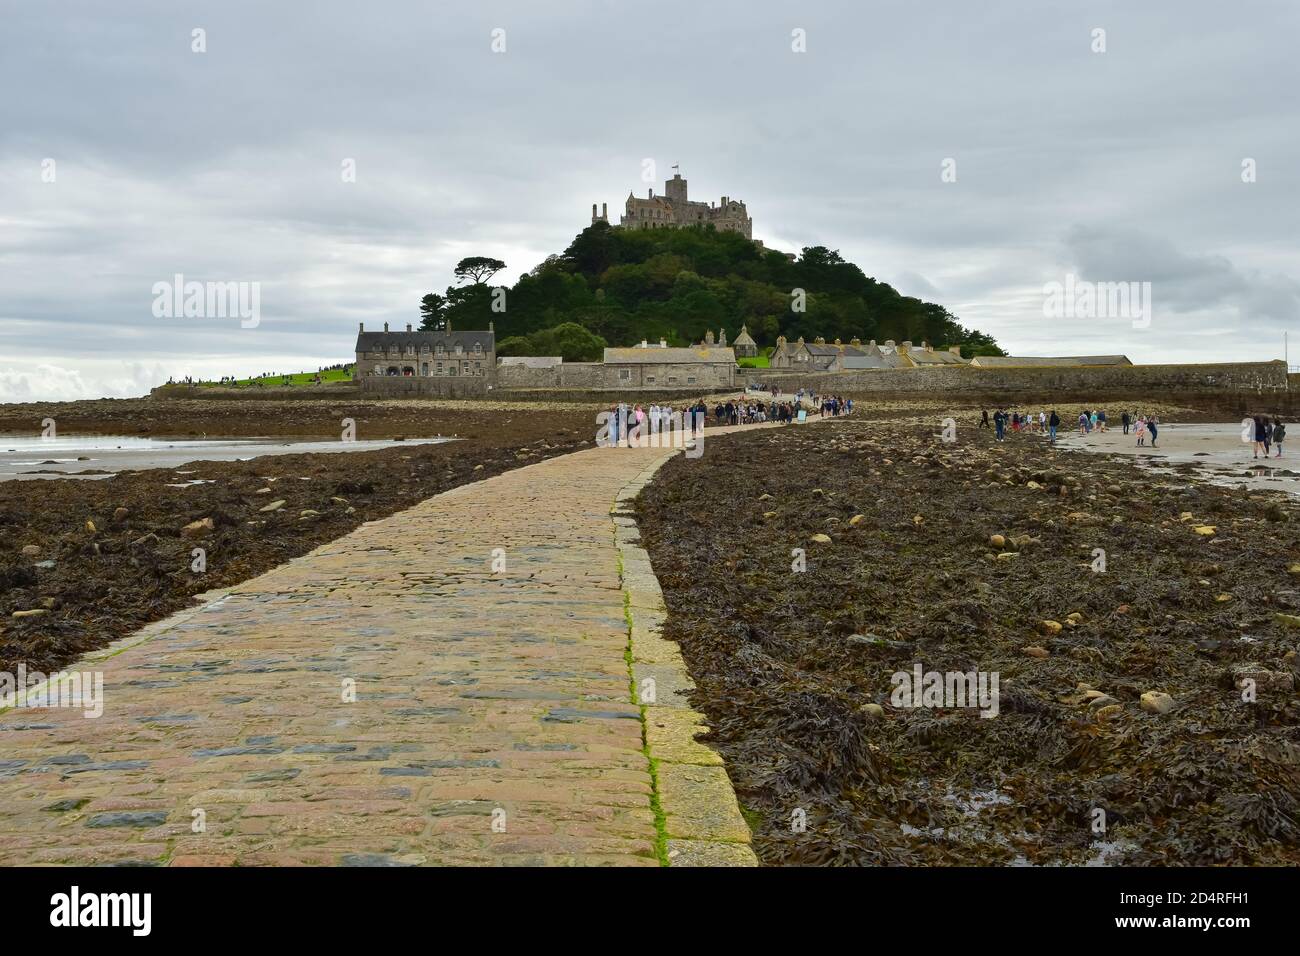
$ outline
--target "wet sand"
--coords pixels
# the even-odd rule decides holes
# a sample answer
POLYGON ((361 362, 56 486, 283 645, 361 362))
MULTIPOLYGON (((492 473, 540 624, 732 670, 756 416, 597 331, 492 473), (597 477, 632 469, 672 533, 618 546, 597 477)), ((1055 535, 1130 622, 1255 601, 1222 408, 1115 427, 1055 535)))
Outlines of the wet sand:
POLYGON ((1201 477, 1217 484, 1251 490, 1280 490, 1300 497, 1300 451, 1295 451, 1296 457, 1276 458, 1276 447, 1272 448, 1269 457, 1254 458, 1254 444, 1241 441, 1242 428, 1239 423, 1218 424, 1169 424, 1159 426, 1156 448, 1151 447, 1149 437, 1146 446, 1137 447, 1135 433, 1124 435, 1121 428, 1113 428, 1107 432, 1081 436, 1077 430, 1065 435, 1058 434, 1058 448, 1125 455, 1137 458, 1140 463, 1160 473, 1186 470, 1186 466, 1194 466, 1201 477))

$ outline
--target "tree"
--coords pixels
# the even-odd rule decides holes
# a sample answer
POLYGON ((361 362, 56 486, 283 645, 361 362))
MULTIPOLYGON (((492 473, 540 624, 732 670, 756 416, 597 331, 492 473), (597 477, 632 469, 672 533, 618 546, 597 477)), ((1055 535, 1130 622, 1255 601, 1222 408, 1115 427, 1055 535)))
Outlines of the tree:
POLYGON ((420 330, 425 331, 442 331, 445 327, 445 312, 447 305, 447 299, 443 296, 433 293, 428 293, 421 300, 420 309, 421 319, 420 330))
POLYGON ((482 285, 492 278, 496 273, 507 267, 504 261, 495 258, 475 256, 463 258, 454 269, 454 273, 459 283, 471 278, 475 285, 482 285))

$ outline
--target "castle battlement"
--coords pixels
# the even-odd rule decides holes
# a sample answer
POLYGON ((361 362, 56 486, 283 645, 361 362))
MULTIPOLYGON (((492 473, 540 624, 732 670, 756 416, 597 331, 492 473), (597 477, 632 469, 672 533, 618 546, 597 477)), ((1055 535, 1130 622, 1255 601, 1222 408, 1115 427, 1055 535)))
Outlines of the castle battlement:
MULTIPOLYGON (((752 221, 743 202, 726 196, 718 203, 688 200, 687 180, 676 173, 671 180, 666 181, 664 194, 656 196, 651 188, 646 198, 637 198, 630 191, 625 203, 625 210, 618 226, 623 228, 640 229, 663 228, 683 228, 688 226, 711 224, 719 231, 736 232, 752 240, 752 221)), ((608 222, 607 205, 602 203, 599 216, 594 203, 592 209, 592 222, 608 222)))

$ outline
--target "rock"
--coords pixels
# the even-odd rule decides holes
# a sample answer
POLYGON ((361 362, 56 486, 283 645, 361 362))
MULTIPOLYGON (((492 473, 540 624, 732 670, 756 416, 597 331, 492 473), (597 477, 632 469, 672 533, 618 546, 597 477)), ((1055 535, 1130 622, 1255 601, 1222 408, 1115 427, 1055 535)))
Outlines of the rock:
POLYGON ((777 516, 777 512, 773 511, 763 512, 763 517, 769 520, 777 516))
POLYGON ((773 500, 773 495, 766 493, 762 495, 756 500, 760 501, 764 501, 773 500))
POLYGON ((1093 712, 1096 720, 1107 720, 1123 711, 1122 705, 1117 703, 1102 707, 1093 712))
POLYGON ((96 533, 97 530, 93 520, 87 520, 84 527, 87 532, 92 534, 96 533))
POLYGON ((913 522, 915 526, 919 526, 924 523, 924 518, 921 514, 917 514, 913 516, 913 522))
POLYGON ((824 489, 819 488, 814 488, 811 493, 814 496, 820 497, 825 495, 824 489))
POLYGON ((191 538, 197 538, 205 536, 215 530, 215 523, 211 517, 206 517, 203 519, 197 520, 186 525, 181 529, 181 533, 184 537, 191 538))
POLYGON ((817 543, 831 543, 832 539, 827 535, 822 533, 811 535, 810 541, 817 543))
POLYGON ((1060 633, 1063 628, 1062 624, 1054 620, 1042 620, 1037 624, 1036 628, 1039 633, 1045 636, 1054 636, 1060 633))
POLYGON ((1174 699, 1166 693, 1154 691, 1149 691, 1142 694, 1140 698, 1141 709, 1149 713, 1160 714, 1168 713, 1175 705, 1174 699))
POLYGON ((1179 518, 1179 520, 1182 522, 1193 520, 1194 516, 1191 512, 1181 512, 1179 518))
POLYGON ((994 534, 989 536, 989 542, 990 546, 1000 549, 1004 549, 1007 544, 1007 540, 1005 536, 1000 534, 994 534))
POLYGON ((137 546, 154 543, 158 541, 157 535, 152 533, 148 533, 132 541, 132 545, 137 546))
POLYGON ((347 506, 349 502, 345 499, 341 497, 332 497, 329 499, 332 504, 347 506))
POLYGON ((1292 628, 1300 628, 1300 616, 1299 616, 1279 612, 1274 615, 1276 621, 1285 627, 1292 628))
POLYGON ((1050 652, 1043 647, 1034 645, 1023 648, 1023 653, 1029 656, 1040 659, 1046 658, 1050 656, 1050 652))
POLYGON ((475 466, 473 470, 476 471, 482 470, 484 466, 480 464, 475 466))
POLYGON ((996 560, 1001 561, 1009 561, 1019 556, 1016 552, 1003 552, 996 555, 996 560))
POLYGON ((271 502, 267 505, 260 508, 258 511, 264 513, 275 512, 283 508, 286 503, 285 499, 278 499, 278 500, 271 502))
POLYGON ((1076 624, 1082 623, 1084 619, 1083 613, 1075 611, 1068 614, 1066 620, 1072 621, 1076 624))
POLYGON ((1294 563, 1288 566, 1287 571, 1288 574, 1294 577, 1300 577, 1300 563, 1294 563))
POLYGON ((52 611, 56 606, 56 600, 52 597, 46 597, 41 599, 41 606, 52 611))
POLYGON ((312 517, 317 516, 321 514, 319 511, 311 509, 305 509, 300 511, 300 517, 312 517))
POLYGON ((1213 537, 1217 532, 1216 526, 1202 525, 1193 528, 1193 531, 1198 535, 1205 537, 1213 537))
POLYGON ((864 515, 860 514, 856 514, 850 518, 849 523, 850 526, 859 526, 865 519, 864 515))
POLYGON ((47 615, 49 612, 49 608, 37 608, 25 610, 15 611, 10 616, 16 619, 36 617, 47 615))
POLYGON ((1116 609, 1117 614, 1125 615, 1129 613, 1131 609, 1130 605, 1126 604, 1120 604, 1116 609))
POLYGON ((862 712, 874 718, 882 718, 884 715, 884 709, 881 705, 874 703, 869 703, 862 706, 862 712))
POLYGON ((1120 705, 1120 701, 1113 697, 1097 691, 1093 691, 1088 693, 1099 695, 1090 699, 1087 705, 1090 710, 1096 711, 1106 707, 1120 705))
POLYGON ((21 549, 21 553, 25 556, 32 557, 40 554, 40 548, 35 545, 26 545, 21 549))
POLYGON ((1227 592, 1216 595, 1215 600, 1218 603, 1226 603, 1233 600, 1233 596, 1227 592))
POLYGON ((1036 490, 1043 488, 1038 482, 1031 480, 1026 483, 1027 489, 1036 490))
POLYGON ((263 494, 267 494, 271 493, 272 489, 268 486, 256 490, 254 493, 259 495, 263 494))
POLYGON ((1246 681, 1253 681, 1256 689, 1260 691, 1283 691, 1289 693, 1294 689, 1295 679, 1290 671, 1271 671, 1256 663, 1239 664, 1233 668, 1234 685, 1239 689, 1244 689, 1247 685, 1246 681))

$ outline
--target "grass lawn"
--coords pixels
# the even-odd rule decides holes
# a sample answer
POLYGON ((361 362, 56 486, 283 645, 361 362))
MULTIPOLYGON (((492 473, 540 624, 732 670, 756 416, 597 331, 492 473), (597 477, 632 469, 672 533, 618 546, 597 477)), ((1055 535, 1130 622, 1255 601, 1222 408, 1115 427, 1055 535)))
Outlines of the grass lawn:
MULTIPOLYGON (((287 383, 281 375, 263 376, 239 380, 234 383, 237 387, 245 387, 260 383, 265 387, 296 386, 309 386, 313 384, 315 377, 319 374, 324 384, 351 381, 353 366, 350 365, 343 369, 333 369, 318 373, 313 372, 302 372, 289 375, 287 383)), ((200 385, 228 387, 230 383, 223 383, 211 381, 203 381, 200 385)))

